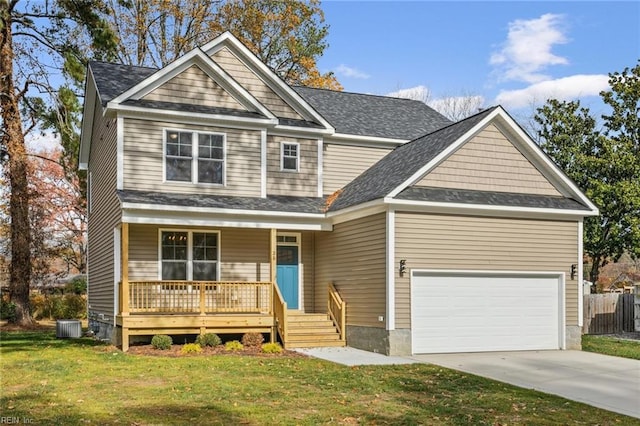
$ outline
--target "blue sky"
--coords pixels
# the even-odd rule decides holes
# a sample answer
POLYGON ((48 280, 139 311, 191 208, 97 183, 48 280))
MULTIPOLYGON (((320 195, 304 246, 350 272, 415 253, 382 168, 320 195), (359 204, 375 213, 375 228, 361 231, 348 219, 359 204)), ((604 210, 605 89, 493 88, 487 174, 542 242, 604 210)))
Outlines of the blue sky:
POLYGON ((482 106, 501 104, 511 111, 533 111, 532 106, 542 104, 547 97, 570 100, 579 99, 594 112, 602 107, 597 94, 606 87, 608 73, 634 66, 640 58, 640 2, 581 2, 455 1, 446 2, 418 1, 411 2, 325 1, 321 5, 329 28, 328 47, 318 64, 321 71, 333 71, 346 91, 376 94, 381 95, 422 86, 428 90, 431 102, 441 98, 464 95, 480 97, 482 106))

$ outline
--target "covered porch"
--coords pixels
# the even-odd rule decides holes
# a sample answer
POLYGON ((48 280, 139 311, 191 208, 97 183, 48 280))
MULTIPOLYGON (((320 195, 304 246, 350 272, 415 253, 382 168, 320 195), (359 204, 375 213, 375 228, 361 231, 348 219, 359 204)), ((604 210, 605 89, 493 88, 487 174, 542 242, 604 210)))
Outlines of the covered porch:
MULTIPOLYGON (((332 285, 327 286, 325 292, 327 303, 320 307, 313 303, 315 289, 312 280, 305 279, 305 275, 312 276, 310 264, 306 274, 301 233, 279 233, 277 229, 255 231, 218 228, 201 228, 194 231, 179 227, 177 234, 184 235, 188 232, 216 234, 209 244, 213 254, 204 256, 209 261, 211 280, 193 279, 197 275, 193 271, 202 267, 185 261, 186 279, 165 279, 181 267, 180 263, 169 258, 172 252, 162 244, 167 238, 163 227, 122 223, 121 228, 121 279, 118 284, 116 325, 120 328, 123 352, 129 348, 130 336, 164 334, 172 335, 213 333, 220 334, 235 334, 253 332, 268 334, 272 341, 280 340, 285 347, 339 345, 345 345, 345 317, 346 305, 332 285), (289 288, 285 297, 278 284, 278 269, 299 279, 297 293, 289 288), (280 267, 292 254, 296 255, 297 262, 290 262, 295 268, 280 267), (278 250, 279 246, 298 247, 297 253, 293 250, 278 250), (153 247, 151 238, 155 235, 158 243, 153 247), (320 332, 323 318, 324 336, 320 332), (234 240, 246 240, 241 245, 234 240), (298 235, 297 242, 290 236, 298 235)), ((186 245, 185 258, 193 259, 198 248, 186 245)), ((189 244, 196 238, 188 233, 189 244)))

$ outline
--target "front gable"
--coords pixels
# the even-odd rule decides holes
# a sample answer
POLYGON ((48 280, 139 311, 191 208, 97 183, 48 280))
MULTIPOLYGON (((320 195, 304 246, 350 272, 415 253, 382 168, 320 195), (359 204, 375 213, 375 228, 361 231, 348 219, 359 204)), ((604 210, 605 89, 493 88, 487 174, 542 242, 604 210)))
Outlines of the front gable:
MULTIPOLYGON (((276 117, 292 120, 299 120, 312 123, 317 123, 325 133, 334 133, 336 129, 302 97, 262 62, 243 44, 229 32, 225 32, 202 47, 201 50, 208 55, 231 75, 233 79, 250 91, 256 98, 274 113, 276 117)), ((291 122, 281 122, 280 127, 290 127, 291 122)))
POLYGON ((143 100, 154 101, 174 102, 182 104, 199 105, 217 108, 222 108, 247 111, 247 107, 239 102, 224 89, 213 79, 202 70, 198 65, 194 64, 188 68, 142 97, 143 100))
POLYGON ((484 191, 518 193, 543 195, 562 196, 561 192, 556 188, 508 138, 495 124, 489 124, 482 130, 421 179, 413 186, 484 191))
POLYGON ((490 210, 519 211, 577 214, 581 216, 598 215, 598 209, 502 108, 498 106, 455 124, 451 128, 462 126, 475 117, 482 118, 458 136, 450 139, 448 145, 396 187, 383 199, 387 202, 446 209, 456 208, 490 210))
POLYGON ((235 55, 227 48, 227 47, 223 47, 211 55, 212 59, 217 63, 242 86, 251 93, 276 116, 279 117, 303 120, 304 118, 281 97, 277 94, 247 66, 235 55))

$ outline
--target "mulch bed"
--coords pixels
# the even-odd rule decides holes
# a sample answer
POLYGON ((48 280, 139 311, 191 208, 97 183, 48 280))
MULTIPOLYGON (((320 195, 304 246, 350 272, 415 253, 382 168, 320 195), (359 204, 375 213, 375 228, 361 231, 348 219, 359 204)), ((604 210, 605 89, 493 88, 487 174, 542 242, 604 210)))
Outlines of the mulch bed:
POLYGON ((280 353, 271 354, 262 352, 261 347, 257 346, 252 347, 246 346, 243 349, 235 351, 229 351, 225 349, 224 345, 219 345, 215 347, 203 347, 202 352, 186 354, 181 353, 183 345, 178 345, 174 344, 170 349, 164 350, 155 349, 151 345, 146 344, 130 346, 127 353, 132 355, 149 356, 176 357, 198 357, 218 355, 243 356, 249 356, 269 358, 279 358, 284 357, 291 358, 293 357, 306 358, 307 355, 294 351, 284 350, 280 353))

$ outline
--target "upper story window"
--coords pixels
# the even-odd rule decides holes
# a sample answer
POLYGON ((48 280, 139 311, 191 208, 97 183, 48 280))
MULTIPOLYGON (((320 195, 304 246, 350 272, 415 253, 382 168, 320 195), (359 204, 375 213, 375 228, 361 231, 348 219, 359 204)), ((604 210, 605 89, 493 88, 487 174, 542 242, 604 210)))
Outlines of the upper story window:
POLYGON ((281 170, 284 171, 294 171, 294 172, 299 170, 299 144, 295 143, 283 142, 281 144, 281 170))
POLYGON ((225 134, 191 132, 172 130, 165 130, 165 180, 170 181, 215 184, 224 184, 225 170, 225 134))

